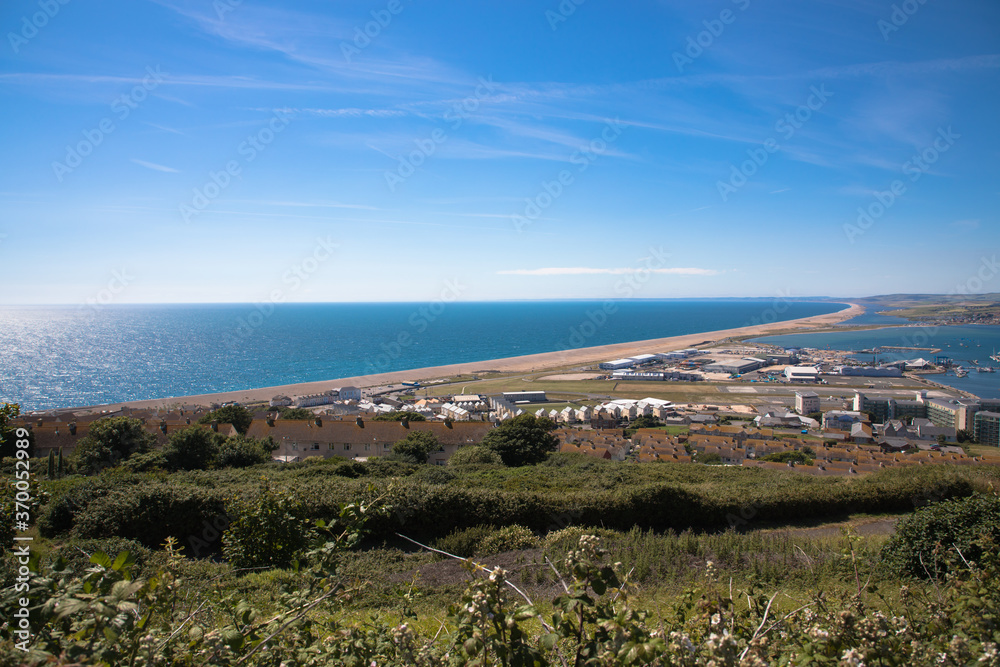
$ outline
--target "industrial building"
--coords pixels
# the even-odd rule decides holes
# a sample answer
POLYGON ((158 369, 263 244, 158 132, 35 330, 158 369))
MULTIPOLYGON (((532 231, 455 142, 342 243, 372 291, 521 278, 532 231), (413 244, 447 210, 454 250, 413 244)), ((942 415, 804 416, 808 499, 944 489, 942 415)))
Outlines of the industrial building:
POLYGON ((734 374, 744 374, 759 369, 763 365, 760 360, 740 359, 742 360, 734 360, 716 361, 703 367, 704 372, 710 372, 734 374))
POLYGON ((615 371, 612 375, 612 379, 626 381, 685 381, 690 382, 699 381, 703 379, 700 374, 677 371, 615 371))
POLYGON ((531 403, 546 402, 547 399, 545 391, 521 391, 517 392, 503 392, 503 398, 512 403, 531 403))
POLYGON ((653 354, 641 354, 630 358, 634 366, 640 366, 656 362, 658 359, 657 355, 653 354))
POLYGON ((902 377, 902 368, 891 366, 839 366, 839 374, 843 376, 882 377, 902 377))
POLYGON ((819 374, 819 369, 812 366, 789 366, 784 369, 784 376, 788 381, 797 382, 817 382, 819 374))
POLYGON ((620 370, 633 367, 635 363, 631 358, 625 358, 599 363, 599 368, 603 370, 620 370))

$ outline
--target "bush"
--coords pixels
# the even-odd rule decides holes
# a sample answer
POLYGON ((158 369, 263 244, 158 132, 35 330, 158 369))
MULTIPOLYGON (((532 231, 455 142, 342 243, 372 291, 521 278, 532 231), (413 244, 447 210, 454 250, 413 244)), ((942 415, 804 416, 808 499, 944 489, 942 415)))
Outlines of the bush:
POLYGON ((74 457, 80 470, 93 473, 118 464, 134 454, 147 452, 156 443, 156 437, 147 431, 141 421, 135 418, 121 416, 98 419, 91 424, 88 435, 80 440, 74 451, 74 457))
POLYGON ((554 531, 545 536, 542 542, 543 549, 547 552, 565 551, 576 548, 581 537, 585 535, 594 535, 599 537, 608 538, 616 536, 616 532, 605 529, 583 526, 567 526, 569 527, 554 531))
POLYGON ((370 459, 364 464, 369 475, 376 477, 404 477, 413 474, 417 469, 417 465, 411 462, 385 457, 375 457, 370 459))
POLYGON ((128 551, 139 567, 146 565, 153 558, 154 552, 136 541, 118 537, 96 539, 83 539, 71 540, 64 544, 53 556, 57 555, 62 557, 73 571, 81 573, 91 566, 90 558, 93 553, 100 552, 110 555, 115 555, 123 551, 128 551))
POLYGON ((40 534, 44 537, 50 538, 69 533, 75 524, 77 518, 94 500, 110 493, 112 487, 107 479, 97 478, 90 478, 71 486, 53 496, 40 514, 38 525, 40 534))
POLYGON ((164 455, 161 451, 154 451, 141 454, 135 454, 125 461, 121 463, 120 468, 129 472, 134 473, 148 472, 158 470, 163 470, 168 469, 169 465, 164 455))
POLYGON ((502 465, 503 461, 497 453, 485 447, 476 445, 459 448, 448 460, 448 464, 453 466, 466 465, 502 465))
POLYGON ((530 529, 519 525, 511 525, 490 532, 480 543, 476 554, 485 556, 500 553, 534 548, 538 546, 539 540, 530 529))
POLYGON ((759 460, 771 462, 788 463, 790 462, 798 464, 811 465, 814 459, 804 449, 801 451, 788 451, 771 453, 761 457, 759 460))
POLYGON ((412 477, 425 483, 442 485, 447 484, 456 478, 455 474, 440 466, 424 466, 412 477))
POLYGON ((894 534, 882 549, 883 566, 895 574, 905 573, 918 578, 942 577, 958 564, 965 566, 963 561, 980 561, 986 544, 1000 542, 1000 497, 979 494, 966 498, 948 500, 930 505, 901 520, 894 534))
POLYGON ((172 434, 167 445, 163 448, 163 456, 171 468, 177 470, 203 470, 214 466, 218 457, 220 446, 225 437, 202 426, 192 426, 172 434))
POLYGON ((393 454, 412 457, 417 463, 421 464, 426 463, 430 454, 441 450, 441 446, 437 438, 433 433, 425 431, 412 431, 403 439, 394 444, 392 450, 393 454))
POLYGON ((182 544, 188 544, 191 538, 203 533, 205 525, 224 513, 224 506, 221 498, 209 491, 185 486, 157 483, 122 484, 104 495, 94 498, 74 516, 72 534, 79 538, 106 538, 115 536, 136 540, 150 548, 159 548, 168 537, 175 537, 182 544))
POLYGON ((306 506, 294 495, 279 495, 266 481, 260 490, 251 494, 233 498, 227 503, 227 512, 232 521, 223 536, 223 555, 236 568, 256 568, 260 567, 285 568, 303 553, 314 533, 307 520, 306 506))
POLYGON ((495 526, 479 525, 469 528, 457 529, 433 542, 432 546, 438 549, 463 558, 468 558, 478 553, 480 545, 484 539, 496 530, 495 526))
POLYGON ((353 461, 345 461, 332 468, 332 473, 339 476, 349 478, 357 478, 368 474, 368 469, 364 463, 353 461))
POLYGON ((243 468, 270 462, 272 458, 272 453, 277 447, 273 439, 269 436, 262 440, 248 437, 244 435, 236 435, 228 438, 219 445, 217 456, 217 465, 221 468, 229 467, 238 468, 243 468))
POLYGON ((217 409, 206 414, 198 420, 200 424, 208 424, 215 421, 221 424, 230 424, 234 426, 239 434, 245 435, 249 428, 253 420, 253 414, 246 408, 240 405, 229 405, 217 409))
POLYGON ((507 421, 487 433, 482 442, 482 446, 492 450, 500 456, 504 464, 511 467, 517 467, 536 464, 545 460, 548 455, 558 449, 559 441, 550 432, 554 426, 548 418, 537 418, 529 414, 524 414, 507 421))
POLYGON ((372 421, 386 421, 399 422, 405 420, 411 422, 421 422, 426 421, 426 417, 421 413, 410 411, 394 411, 387 413, 379 414, 372 418, 372 421))

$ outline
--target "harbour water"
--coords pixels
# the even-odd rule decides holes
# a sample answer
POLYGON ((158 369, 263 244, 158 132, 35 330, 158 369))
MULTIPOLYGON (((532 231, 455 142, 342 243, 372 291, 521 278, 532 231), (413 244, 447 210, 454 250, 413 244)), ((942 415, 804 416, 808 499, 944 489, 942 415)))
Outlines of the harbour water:
POLYGON ((329 304, 125 305, 98 307, 0 307, 0 400, 19 403, 26 410, 105 404, 124 401, 219 392, 347 377, 704 332, 831 313, 846 307, 840 303, 757 300, 625 300, 617 301, 546 301, 329 304))
MULTIPOLYGON (((884 362, 922 358, 933 362, 937 356, 950 358, 958 365, 969 370, 965 377, 959 377, 952 371, 942 374, 927 375, 929 380, 970 392, 984 398, 1000 398, 1000 363, 990 359, 991 355, 1000 351, 1000 327, 979 325, 951 326, 931 326, 909 325, 902 327, 893 327, 853 332, 836 332, 762 337, 755 340, 785 347, 806 347, 837 350, 872 350, 877 347, 933 348, 941 351, 919 350, 886 350, 878 354, 877 361, 884 362), (990 373, 976 371, 980 367, 994 367, 997 371, 990 373)), ((876 358, 872 354, 852 355, 862 361, 871 362, 876 358)))

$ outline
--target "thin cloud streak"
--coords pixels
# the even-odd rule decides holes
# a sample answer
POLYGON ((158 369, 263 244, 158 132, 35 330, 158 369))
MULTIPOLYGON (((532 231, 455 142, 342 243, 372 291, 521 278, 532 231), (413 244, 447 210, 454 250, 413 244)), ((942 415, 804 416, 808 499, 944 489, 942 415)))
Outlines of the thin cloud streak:
POLYGON ((623 275, 641 273, 649 273, 671 275, 690 275, 707 276, 718 275, 718 271, 710 269, 677 267, 669 268, 655 268, 651 269, 639 267, 605 268, 579 267, 547 267, 549 268, 504 270, 496 272, 500 275, 551 276, 578 275, 623 275))

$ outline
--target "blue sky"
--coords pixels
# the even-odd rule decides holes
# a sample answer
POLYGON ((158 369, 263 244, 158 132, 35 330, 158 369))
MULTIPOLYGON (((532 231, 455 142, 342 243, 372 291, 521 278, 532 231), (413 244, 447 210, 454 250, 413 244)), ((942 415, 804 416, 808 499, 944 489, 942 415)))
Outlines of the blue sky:
POLYGON ((485 300, 535 298, 862 295, 902 292, 1000 291, 1000 278, 988 270, 998 247, 1000 46, 1000 5, 992 1, 735 0, 608 3, 596 0, 470 3, 400 0, 277 3, 264 0, 11 0, 0 9, 0 94, 5 122, 0 127, 0 277, 3 303, 347 301, 485 300))

